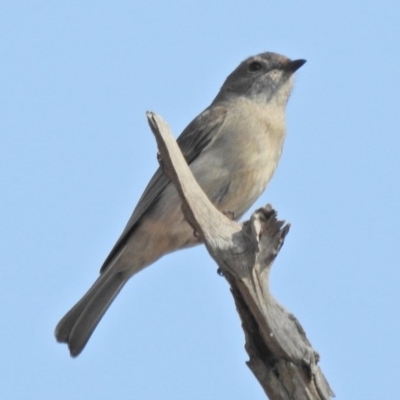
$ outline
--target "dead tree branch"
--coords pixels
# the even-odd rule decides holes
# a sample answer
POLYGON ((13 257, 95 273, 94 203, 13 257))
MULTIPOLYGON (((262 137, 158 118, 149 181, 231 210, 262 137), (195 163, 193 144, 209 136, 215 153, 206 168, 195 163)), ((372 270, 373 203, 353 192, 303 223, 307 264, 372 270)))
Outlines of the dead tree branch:
POLYGON ((319 355, 312 347, 297 319, 277 302, 269 291, 269 275, 272 264, 280 249, 289 230, 289 225, 277 220, 276 213, 269 204, 254 212, 250 220, 240 224, 231 220, 215 208, 196 182, 167 124, 156 114, 147 112, 148 121, 156 138, 164 171, 168 177, 175 185, 182 200, 185 217, 199 235, 230 285, 238 313, 241 319, 246 341, 245 348, 250 358, 247 364, 271 400, 329 400, 334 395, 318 364, 319 355))

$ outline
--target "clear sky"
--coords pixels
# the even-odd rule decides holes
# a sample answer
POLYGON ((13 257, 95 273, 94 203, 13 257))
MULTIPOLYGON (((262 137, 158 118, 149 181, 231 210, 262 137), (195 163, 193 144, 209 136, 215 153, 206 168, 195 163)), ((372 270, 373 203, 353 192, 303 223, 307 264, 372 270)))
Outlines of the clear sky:
POLYGON ((339 399, 398 399, 400 275, 399 231, 400 227, 400 8, 397 0, 278 1, 259 0, 235 1, 17 1, 2 1, 0 7, 0 182, 1 186, 0 263, 2 274, 0 285, 0 398, 9 400, 97 400, 120 399, 178 400, 265 399, 264 394, 245 364, 244 337, 226 281, 216 274, 217 267, 202 247, 168 255, 130 281, 104 317, 83 353, 76 359, 70 359, 66 346, 56 343, 52 333, 58 320, 87 290, 123 228, 145 186, 157 166, 156 145, 145 118, 145 110, 156 111, 168 121, 176 135, 211 102, 227 75, 246 57, 266 50, 309 61, 297 73, 296 85, 287 110, 288 134, 281 162, 270 186, 252 209, 270 202, 292 227, 272 272, 272 291, 282 304, 298 317, 315 349, 321 353, 321 366, 339 399))

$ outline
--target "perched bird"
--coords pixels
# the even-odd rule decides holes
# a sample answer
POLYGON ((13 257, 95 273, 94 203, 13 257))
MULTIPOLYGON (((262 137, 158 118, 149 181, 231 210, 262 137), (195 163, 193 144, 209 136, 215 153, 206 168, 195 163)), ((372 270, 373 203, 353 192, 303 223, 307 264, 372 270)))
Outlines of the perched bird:
MULTIPOLYGON (((304 64, 305 60, 291 60, 275 53, 265 52, 245 60, 228 76, 213 102, 186 127, 177 141, 199 185, 218 209, 232 214, 237 221, 245 213, 265 189, 275 170, 282 151, 285 134, 285 108, 292 89, 294 72, 304 64)), ((100 320, 125 283, 134 275, 167 253, 198 244, 198 239, 194 236, 192 227, 187 223, 181 210, 181 201, 174 186, 159 168, 148 184, 124 230, 101 268, 99 277, 85 295, 58 323, 55 332, 57 340, 68 344, 71 355, 76 356, 82 351, 100 320)))

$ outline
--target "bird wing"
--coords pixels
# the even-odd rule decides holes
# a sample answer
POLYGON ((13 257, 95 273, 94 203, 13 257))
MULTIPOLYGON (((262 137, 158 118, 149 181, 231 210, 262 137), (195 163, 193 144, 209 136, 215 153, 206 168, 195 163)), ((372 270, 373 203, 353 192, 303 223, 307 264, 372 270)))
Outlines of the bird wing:
MULTIPOLYGON (((177 142, 188 164, 191 164, 210 144, 216 138, 225 119, 227 112, 226 106, 212 106, 208 108, 200 114, 189 124, 178 138, 177 142)), ((136 224, 143 215, 148 210, 156 203, 162 192, 170 182, 160 167, 159 167, 151 179, 133 212, 124 230, 101 267, 100 272, 104 272, 110 262, 129 239, 130 235, 134 232, 136 224)))

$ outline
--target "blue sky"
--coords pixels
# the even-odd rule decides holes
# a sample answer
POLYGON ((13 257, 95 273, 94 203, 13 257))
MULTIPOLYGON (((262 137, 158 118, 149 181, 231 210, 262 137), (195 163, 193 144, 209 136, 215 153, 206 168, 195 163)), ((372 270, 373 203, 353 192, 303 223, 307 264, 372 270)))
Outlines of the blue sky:
POLYGON ((71 360, 66 347, 55 342, 52 331, 62 315, 80 298, 97 276, 99 267, 114 244, 157 165, 155 141, 147 125, 144 111, 153 110, 167 119, 176 135, 213 100, 226 76, 247 56, 271 50, 291 57, 309 60, 299 71, 287 112, 288 135, 280 165, 266 192, 252 209, 270 202, 293 227, 272 271, 272 291, 282 304, 298 317, 315 349, 321 353, 321 366, 339 399, 393 399, 398 397, 399 311, 400 140, 399 129, 400 12, 398 2, 388 0, 316 2, 263 1, 249 0, 244 2, 180 0, 143 2, 115 1, 58 2, 54 1, 3 1, 0 6, 0 125, 1 241, 0 264, 3 272, 0 284, 1 363, 0 394, 3 399, 83 399, 87 400, 126 399, 262 399, 266 398, 247 367, 242 330, 225 280, 217 275, 216 266, 203 247, 170 254, 131 280, 106 314, 81 356, 71 360))

